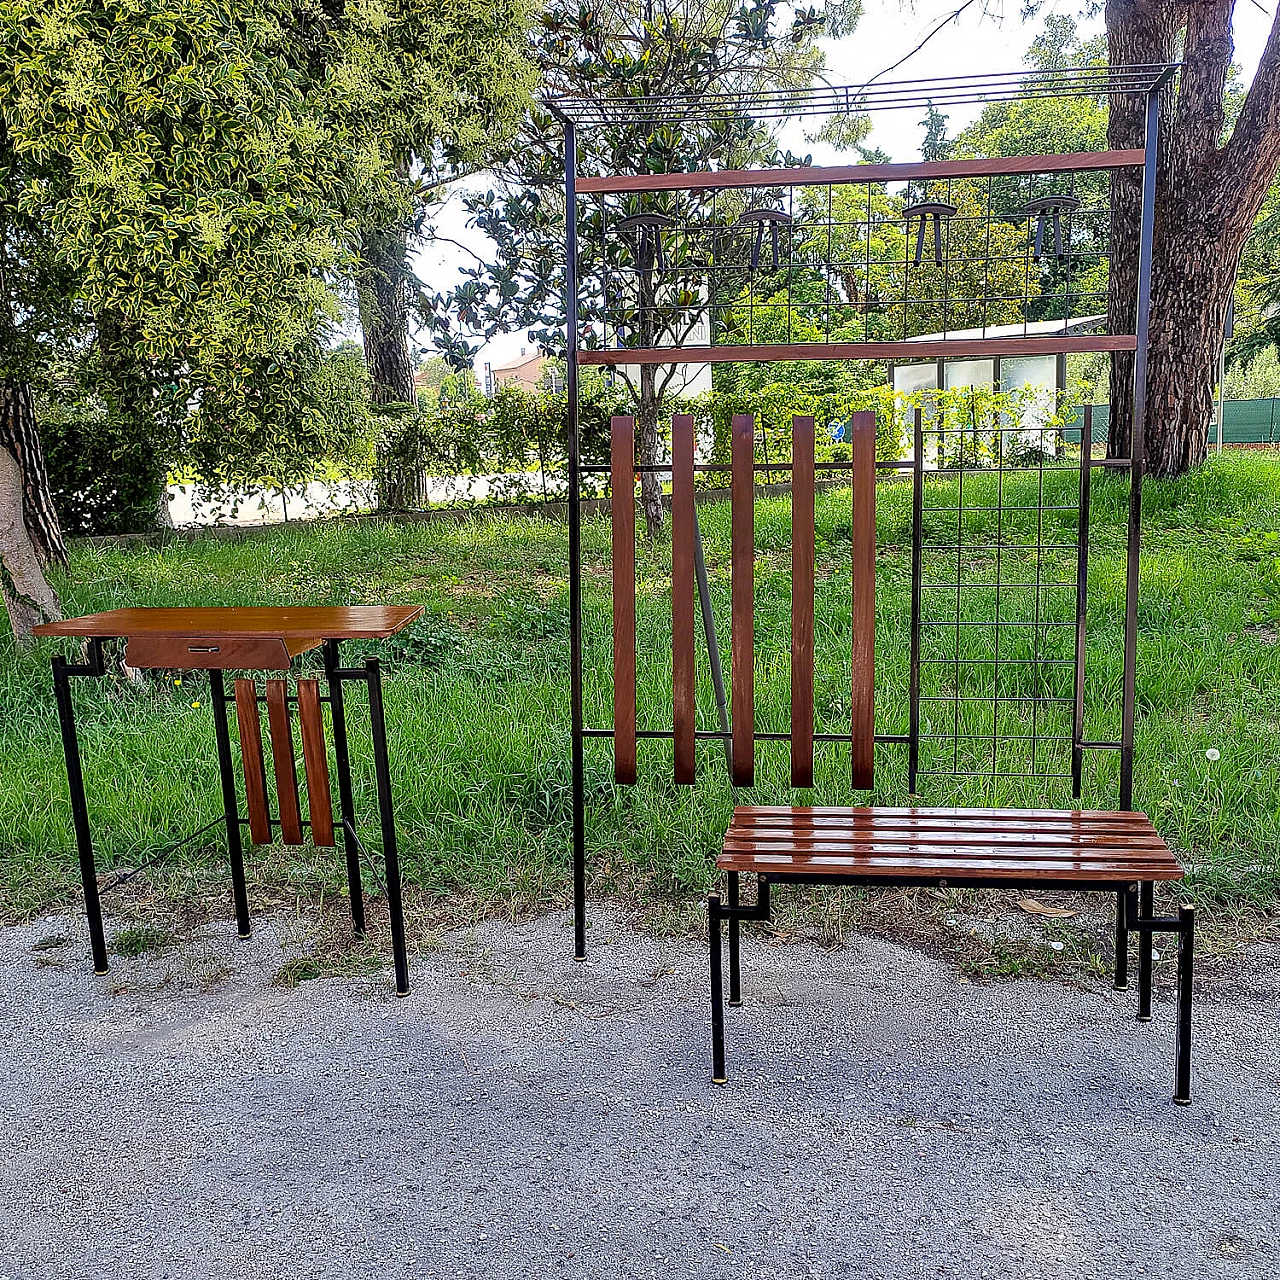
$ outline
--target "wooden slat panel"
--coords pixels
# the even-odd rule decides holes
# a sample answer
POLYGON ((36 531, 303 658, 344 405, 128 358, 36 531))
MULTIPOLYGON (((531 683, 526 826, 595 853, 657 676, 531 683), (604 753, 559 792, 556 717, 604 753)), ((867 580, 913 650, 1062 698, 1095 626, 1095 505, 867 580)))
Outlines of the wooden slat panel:
POLYGON ((851 427, 852 461, 852 654, 851 715, 852 785, 854 789, 869 789, 873 786, 876 527, 876 475, 875 471, 876 415, 871 411, 852 414, 851 427))
POLYGON ((303 843, 295 757, 287 698, 287 681, 283 679, 267 679, 266 684, 266 698, 277 801, 280 817, 281 838, 286 845, 299 845, 303 843))
POLYGON ((579 365, 615 365, 738 362, 768 362, 829 359, 874 360, 1001 357, 1086 352, 1136 351, 1137 337, 1129 334, 1100 334, 1022 337, 1001 337, 920 341, 912 340, 848 343, 738 344, 733 345, 639 348, 614 348, 579 351, 579 365))
POLYGON ((990 176, 1094 170, 1142 166, 1145 158, 1142 149, 1124 149, 1096 152, 870 164, 851 166, 807 166, 784 169, 703 171, 686 173, 577 177, 574 189, 580 193, 600 193, 670 190, 710 190, 715 189, 903 181, 910 179, 990 176))
POLYGON ((791 670, 791 786, 809 787, 813 786, 814 676, 814 585, 815 519, 814 420, 812 416, 795 415, 792 424, 792 603, 791 670))
POLYGON ((265 772, 258 707, 256 683, 253 679, 239 678, 233 683, 251 840, 254 845, 270 844, 272 840, 265 786, 265 772))
POLYGON ((100 637, 132 637, 142 635, 196 636, 252 639, 265 637, 302 640, 310 645, 317 639, 388 638, 423 614, 424 605, 375 606, 303 607, 145 607, 120 609, 44 624, 37 631, 43 635, 78 635, 100 637))
POLYGON ((636 752, 635 519, 634 418, 627 416, 611 417, 611 471, 613 630, 614 780, 622 784, 635 783, 637 774, 636 752))
POLYGON ((734 415, 732 419, 731 456, 731 647, 733 782, 739 786, 753 786, 754 779, 754 416, 734 415))
POLYGON ((311 828, 312 841, 317 847, 335 847, 331 792, 318 679, 304 678, 297 681, 298 707, 311 828))
POLYGON ((1024 862, 1028 860, 1081 865, 1101 863, 1111 866, 1125 864, 1171 868, 1177 861, 1157 849, 1024 848, 996 844, 967 846, 959 850, 948 843, 933 844, 908 842, 904 844, 873 842, 855 847, 823 842, 808 842, 802 847, 770 845, 760 847, 748 842, 742 845, 726 843, 725 855, 741 855, 766 860, 782 857, 800 860, 820 858, 848 859, 883 858, 929 859, 962 865, 975 858, 996 861, 1024 862))
POLYGON ((793 818, 783 815, 735 815, 730 829, 744 831, 782 830, 799 832, 865 830, 903 830, 992 831, 1070 834, 1076 831, 1159 838, 1149 823, 1130 823, 1103 817, 1093 821, 1014 820, 961 816, 956 817, 885 815, 854 812, 846 816, 801 814, 793 818))
POLYGON ((672 422, 673 461, 672 482, 672 581, 674 775, 676 784, 692 784, 695 780, 696 688, 694 599, 695 573, 694 439, 692 415, 674 415, 672 422))
POLYGON ((1013 849, 1099 849, 1111 854, 1118 850, 1139 849, 1165 850, 1166 846, 1158 837, 1108 834, 1040 834, 1020 832, 991 831, 984 833, 976 830, 949 832, 945 830, 903 831, 872 829, 860 831, 775 831, 755 829, 748 831, 730 829, 725 838, 725 847, 772 849, 783 847, 806 849, 820 845, 853 850, 872 844, 917 845, 937 845, 941 847, 961 847, 969 845, 999 845, 1013 849))

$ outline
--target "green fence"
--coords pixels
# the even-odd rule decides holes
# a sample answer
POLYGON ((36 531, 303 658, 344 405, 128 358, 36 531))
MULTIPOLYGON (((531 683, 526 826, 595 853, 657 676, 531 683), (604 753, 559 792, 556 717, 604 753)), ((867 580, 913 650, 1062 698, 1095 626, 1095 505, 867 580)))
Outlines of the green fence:
MULTIPOLYGON (((1226 401, 1224 408, 1223 445, 1253 444, 1280 444, 1280 397, 1262 399, 1226 401)), ((1108 427, 1109 405, 1094 405, 1092 433, 1095 442, 1105 441, 1108 427)), ((1068 442, 1078 442, 1080 438, 1079 427, 1068 426, 1064 434, 1068 442)), ((1216 419, 1209 427, 1209 442, 1211 447, 1217 443, 1216 419)))

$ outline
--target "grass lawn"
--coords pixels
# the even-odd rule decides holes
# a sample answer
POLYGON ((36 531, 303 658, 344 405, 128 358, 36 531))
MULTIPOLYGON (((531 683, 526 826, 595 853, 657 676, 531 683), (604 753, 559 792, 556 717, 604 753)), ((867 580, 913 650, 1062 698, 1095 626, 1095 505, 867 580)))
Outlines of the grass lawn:
MULTIPOLYGON (((412 632, 371 650, 384 655, 389 733, 404 867, 418 904, 468 900, 486 910, 522 910, 566 901, 569 859, 567 554, 564 524, 508 517, 406 525, 330 522, 230 542, 206 538, 156 548, 76 548, 62 589, 68 614, 132 605, 422 602, 428 613, 412 632)), ((1193 895, 1224 910, 1273 911, 1280 873, 1280 456, 1237 452, 1178 482, 1148 484, 1140 610, 1136 802, 1188 861, 1193 895)), ((154 677, 141 689, 113 679, 75 684, 100 868, 137 868, 220 812, 206 681, 193 674, 179 682, 154 677)), ((615 788, 606 741, 588 745, 589 840, 597 889, 678 912, 712 883, 711 864, 733 801, 717 744, 700 745, 697 789, 673 786, 669 745, 642 741, 639 785, 615 788)), ((13 916, 72 899, 78 875, 48 665, 52 644, 22 653, 0 648, 0 904, 13 916)), ((1125 491, 1122 480, 1096 475, 1092 525, 1086 733, 1093 739, 1118 736, 1125 491)), ((906 732, 910 594, 910 486, 886 482, 879 487, 877 728, 906 732)), ((757 511, 757 727, 786 730, 789 680, 789 503, 762 499, 757 511)), ((848 728, 848 490, 818 495, 818 730, 848 728)), ((638 553, 641 727, 670 724, 669 543, 638 553)), ((607 726, 610 694, 608 523, 595 518, 584 525, 587 723, 607 726)), ((997 546, 994 514, 965 510, 966 581, 1001 588, 1001 619, 1035 604, 1016 584, 1037 571, 1031 556, 997 546)), ((340 893, 344 875, 333 851, 258 849, 250 859, 256 894, 340 893)), ((1069 783, 1041 776, 1005 779, 926 777, 923 802, 1070 806, 1069 783)), ((849 802, 847 749, 819 748, 819 784, 811 794, 789 790, 785 744, 758 744, 756 803, 849 802)), ((925 725, 965 739, 925 744, 924 760, 991 768, 992 705, 926 703, 925 725)), ((966 628, 959 685, 935 667, 925 693, 991 692, 993 631, 966 628)), ((701 508, 714 599, 727 666, 729 569, 727 505, 701 508)), ((198 840, 163 857, 167 875, 199 877, 229 899, 217 845, 198 840)), ((1033 760, 1021 745, 999 747, 1002 770, 1043 775, 1069 767, 1069 752, 1050 741, 1033 760)), ((1085 807, 1115 807, 1117 768, 1115 752, 1087 756, 1085 807)), ((906 802, 905 747, 878 747, 876 802, 906 802)), ((1075 514, 1004 515, 1002 547, 1053 536, 1055 519, 1072 529, 1075 514)), ((1031 628, 1000 644, 1040 642, 1040 656, 1070 655, 1071 629, 1031 628)), ((1041 581, 1074 580, 1074 553, 1050 552, 1040 562, 1041 581)), ((1049 669, 1007 695, 1062 694, 1063 669, 1049 669)), ((1043 591, 1041 622, 1071 617, 1070 591, 1043 591)), ((925 657, 956 658, 954 632, 940 626, 925 642, 925 657)), ((1001 705, 1000 734, 1028 732, 1027 704, 1001 705)), ((925 557, 927 581, 955 579, 955 554, 925 557)), ((1037 733, 1060 736, 1068 708, 1040 707, 1037 733)), ((700 727, 714 728, 714 699, 700 658, 700 727)), ((372 849, 378 845, 369 771, 358 779, 372 849)), ((980 584, 966 593, 964 610, 986 618, 994 606, 980 584)), ((965 507, 982 507, 990 476, 965 479, 965 507)), ((955 507, 955 482, 930 483, 927 504, 955 507)), ((956 513, 930 512, 934 535, 955 537, 956 513)), ((363 761, 360 703, 354 701, 353 756, 363 761)), ((1006 480, 1004 504, 1017 505, 1018 483, 1006 480)), ((1074 480, 1064 475, 1062 503, 1074 502, 1074 480)))

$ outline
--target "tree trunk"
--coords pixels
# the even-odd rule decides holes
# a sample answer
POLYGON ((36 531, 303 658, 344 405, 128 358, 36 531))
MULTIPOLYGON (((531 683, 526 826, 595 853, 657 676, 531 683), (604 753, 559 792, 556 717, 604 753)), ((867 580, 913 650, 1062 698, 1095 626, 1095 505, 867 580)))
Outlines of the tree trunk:
MULTIPOLYGON (((658 366, 644 365, 640 367, 640 389, 637 407, 638 459, 642 467, 653 467, 663 462, 659 425, 660 398, 656 387, 658 366)), ((640 470, 641 505, 644 515, 647 535, 652 541, 661 533, 663 522, 662 484, 660 474, 650 470, 640 470)))
MULTIPOLYGON (((1212 395, 1226 315, 1241 254, 1280 159, 1280 19, 1276 20, 1229 139, 1223 143, 1226 86, 1232 57, 1231 18, 1235 0, 1202 0, 1187 6, 1168 0, 1108 0, 1106 11, 1111 65, 1173 61, 1182 36, 1182 64, 1175 98, 1170 88, 1161 103, 1161 143, 1158 157, 1144 451, 1148 469, 1156 476, 1174 477, 1204 461, 1213 409, 1212 395)), ((1136 174, 1116 170, 1111 178, 1112 228, 1108 309, 1111 332, 1132 332, 1136 310, 1140 180, 1136 174)), ((1112 357, 1109 456, 1129 456, 1132 424, 1133 355, 1119 354, 1112 357)), ((1116 149, 1143 146, 1143 103, 1139 97, 1112 99, 1109 121, 1109 145, 1116 149)))
POLYGON ((62 616, 59 599, 44 575, 44 567, 51 562, 66 563, 66 552, 49 492, 43 457, 36 430, 29 386, 6 384, 0 387, 0 585, 15 641, 29 643, 34 625, 62 616))
POLYGON ((412 413, 416 413, 416 393, 408 337, 410 299, 407 227, 397 226, 367 231, 361 253, 360 312, 363 330, 365 358, 371 381, 371 399, 376 406, 409 406, 397 414, 384 414, 384 440, 379 444, 377 462, 377 498, 379 506, 391 509, 420 509, 426 506, 427 494, 422 464, 412 446, 412 413))

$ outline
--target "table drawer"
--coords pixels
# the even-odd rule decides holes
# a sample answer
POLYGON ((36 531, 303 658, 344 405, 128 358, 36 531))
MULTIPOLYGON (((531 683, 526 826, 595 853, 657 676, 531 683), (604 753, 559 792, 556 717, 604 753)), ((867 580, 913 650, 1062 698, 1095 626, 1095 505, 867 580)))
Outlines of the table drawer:
POLYGON ((125 663, 133 667, 193 670, 228 669, 288 671, 294 655, 321 644, 321 640, 285 640, 278 637, 237 638, 159 635, 134 635, 127 640, 125 663))

